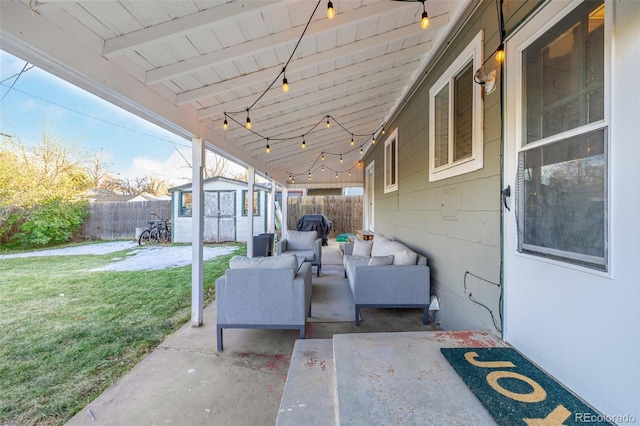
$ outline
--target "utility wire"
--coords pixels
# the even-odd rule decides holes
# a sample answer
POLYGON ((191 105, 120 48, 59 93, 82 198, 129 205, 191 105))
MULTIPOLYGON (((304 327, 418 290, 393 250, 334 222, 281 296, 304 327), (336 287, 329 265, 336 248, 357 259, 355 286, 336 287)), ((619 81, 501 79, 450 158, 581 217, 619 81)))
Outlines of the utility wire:
MULTIPOLYGON (((109 121, 71 108, 57 103, 32 94, 16 88, 12 89, 15 91, 31 97, 40 101, 48 103, 57 107, 65 109, 72 112, 110 125, 116 127, 151 138, 170 143, 176 146, 176 145, 187 148, 191 148, 191 145, 181 143, 147 133, 137 130, 118 124, 109 121)), ((0 85, 5 86, 4 84, 0 83, 0 85)))
POLYGON ((25 62, 25 64, 21 71, 15 76, 9 77, 11 78, 15 77, 15 78, 11 85, 2 97, 1 99, 0 97, 0 102, 2 102, 8 94, 13 88, 15 84, 23 73, 26 72, 27 68, 29 64, 28 62, 25 62))

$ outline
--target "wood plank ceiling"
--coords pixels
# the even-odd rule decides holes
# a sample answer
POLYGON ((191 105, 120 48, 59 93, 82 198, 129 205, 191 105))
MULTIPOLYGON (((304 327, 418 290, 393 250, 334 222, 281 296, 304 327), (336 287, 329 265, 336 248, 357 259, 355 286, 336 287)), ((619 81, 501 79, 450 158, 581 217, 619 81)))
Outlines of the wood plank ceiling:
POLYGON ((407 92, 469 0, 428 0, 425 4, 432 23, 427 30, 420 29, 421 2, 381 0, 332 0, 336 18, 327 19, 327 0, 316 1, 276 0, 244 1, 195 0, 137 1, 69 1, 3 0, 0 5, 1 48, 182 136, 202 135, 210 148, 273 177, 288 186, 335 187, 363 184, 360 148, 366 151, 407 92), (291 56, 285 73, 291 90, 283 94, 281 71, 291 56), (244 128, 248 107, 254 131, 244 128), (221 129, 226 111, 228 130, 221 129), (325 127, 328 115, 331 128, 325 127), (302 149, 303 134, 306 148, 302 149))

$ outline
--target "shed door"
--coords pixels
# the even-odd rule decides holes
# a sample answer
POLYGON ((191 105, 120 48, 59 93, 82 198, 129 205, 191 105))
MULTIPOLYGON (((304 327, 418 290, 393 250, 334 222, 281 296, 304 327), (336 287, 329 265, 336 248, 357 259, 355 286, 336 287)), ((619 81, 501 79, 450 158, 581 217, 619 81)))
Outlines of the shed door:
POLYGON ((204 242, 211 243, 218 243, 222 242, 235 241, 236 235, 235 202, 235 197, 236 191, 233 190, 229 191, 204 191, 204 230, 203 232, 204 242))

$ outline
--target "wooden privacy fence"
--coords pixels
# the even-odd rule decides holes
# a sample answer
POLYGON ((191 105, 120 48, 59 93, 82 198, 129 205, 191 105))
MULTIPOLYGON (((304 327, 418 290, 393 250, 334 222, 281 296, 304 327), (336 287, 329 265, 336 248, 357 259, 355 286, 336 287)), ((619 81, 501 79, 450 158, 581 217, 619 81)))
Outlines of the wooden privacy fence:
POLYGON ((158 218, 152 215, 152 212, 163 218, 170 219, 171 211, 171 200, 156 200, 154 201, 118 202, 92 203, 88 206, 89 212, 88 218, 84 222, 82 228, 82 237, 94 240, 104 240, 135 239, 136 228, 148 228, 148 222, 158 218))
POLYGON ((347 233, 355 233, 356 230, 362 229, 363 213, 363 198, 360 194, 350 196, 320 196, 288 197, 288 215, 287 228, 291 230, 297 229, 296 224, 298 219, 306 214, 324 214, 328 219, 332 221, 332 226, 329 237, 334 237, 340 234, 347 233))

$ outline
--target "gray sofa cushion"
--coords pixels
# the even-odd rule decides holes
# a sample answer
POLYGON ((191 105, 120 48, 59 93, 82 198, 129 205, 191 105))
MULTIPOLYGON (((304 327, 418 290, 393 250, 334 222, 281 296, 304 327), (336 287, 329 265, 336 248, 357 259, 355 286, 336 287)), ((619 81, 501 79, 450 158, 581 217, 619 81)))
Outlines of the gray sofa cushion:
POLYGON ((280 256, 262 257, 250 258, 243 256, 234 256, 230 259, 229 266, 230 269, 293 269, 295 272, 298 268, 298 263, 296 254, 286 254, 280 256))
POLYGON ((376 256, 370 257, 370 258, 367 264, 368 266, 383 265, 390 265, 395 264, 394 261, 394 255, 390 255, 388 256, 376 256))
POLYGON ((368 240, 366 241, 358 238, 354 240, 352 255, 354 255, 367 257, 371 256, 371 251, 373 243, 373 240, 368 240))
POLYGON ((318 237, 317 235, 317 231, 295 231, 291 230, 287 232, 286 241, 287 239, 287 250, 313 250, 315 241, 318 237))
POLYGON ((408 249, 402 250, 394 252, 393 259, 393 265, 416 265, 417 257, 417 253, 408 249))

